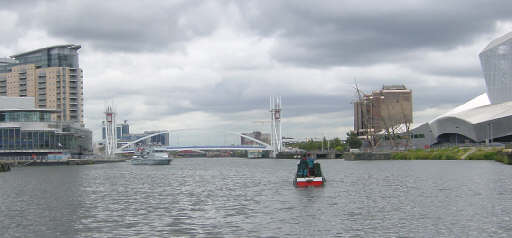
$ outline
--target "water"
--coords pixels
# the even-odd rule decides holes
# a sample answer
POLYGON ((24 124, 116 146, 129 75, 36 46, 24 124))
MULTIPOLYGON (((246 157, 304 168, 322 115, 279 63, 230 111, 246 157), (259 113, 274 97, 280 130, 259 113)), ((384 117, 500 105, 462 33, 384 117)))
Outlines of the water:
POLYGON ((225 158, 174 159, 170 166, 135 166, 125 163, 79 166, 15 168, 12 172, 0 173, 0 237, 211 237, 449 237, 511 237, 512 231, 512 166, 486 161, 357 161, 325 160, 320 162, 328 180, 326 187, 301 189, 291 186, 296 160, 256 160, 225 158))

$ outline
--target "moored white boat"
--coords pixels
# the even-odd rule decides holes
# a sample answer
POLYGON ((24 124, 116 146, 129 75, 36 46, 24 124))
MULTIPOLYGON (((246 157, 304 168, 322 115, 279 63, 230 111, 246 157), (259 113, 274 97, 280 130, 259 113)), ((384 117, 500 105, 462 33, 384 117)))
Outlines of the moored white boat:
POLYGON ((131 160, 131 164, 134 165, 169 165, 172 159, 168 157, 167 153, 153 152, 154 153, 149 153, 137 155, 134 155, 132 159, 131 160))

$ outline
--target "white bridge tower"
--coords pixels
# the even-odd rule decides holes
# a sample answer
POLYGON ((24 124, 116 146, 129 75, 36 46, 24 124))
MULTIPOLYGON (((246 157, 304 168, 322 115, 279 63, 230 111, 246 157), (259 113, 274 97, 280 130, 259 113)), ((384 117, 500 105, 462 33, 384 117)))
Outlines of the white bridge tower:
POLYGON ((270 102, 271 124, 271 146, 273 154, 272 157, 276 157, 277 153, 282 151, 282 147, 283 147, 282 143, 281 126, 281 97, 270 96, 270 102))
POLYGON ((117 145, 116 124, 116 114, 113 110, 111 106, 107 106, 105 113, 106 118, 105 129, 106 138, 105 145, 105 157, 108 158, 113 158, 117 149, 117 145))

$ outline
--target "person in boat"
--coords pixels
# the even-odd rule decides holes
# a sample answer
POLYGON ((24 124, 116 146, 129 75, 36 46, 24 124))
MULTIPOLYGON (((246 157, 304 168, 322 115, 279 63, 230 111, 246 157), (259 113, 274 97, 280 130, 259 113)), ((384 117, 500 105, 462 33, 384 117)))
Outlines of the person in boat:
POLYGON ((308 176, 312 176, 313 177, 315 176, 314 163, 315 162, 314 158, 313 158, 311 153, 308 152, 307 155, 308 172, 308 176))
POLYGON ((307 160, 307 159, 304 155, 300 161, 299 160, 297 172, 297 177, 306 177, 308 176, 309 166, 307 160))

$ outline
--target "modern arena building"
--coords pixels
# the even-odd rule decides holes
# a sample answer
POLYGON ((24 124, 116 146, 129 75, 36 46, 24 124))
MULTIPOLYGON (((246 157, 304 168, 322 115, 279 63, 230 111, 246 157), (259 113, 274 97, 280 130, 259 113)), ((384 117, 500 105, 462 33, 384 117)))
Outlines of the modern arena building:
POLYGON ((500 142, 512 142, 512 32, 492 41, 479 55, 485 80, 486 92, 442 115, 427 123, 421 125, 412 130, 413 137, 412 142, 416 148, 427 147, 437 144, 444 144, 448 143, 452 144, 473 143, 500 142))

